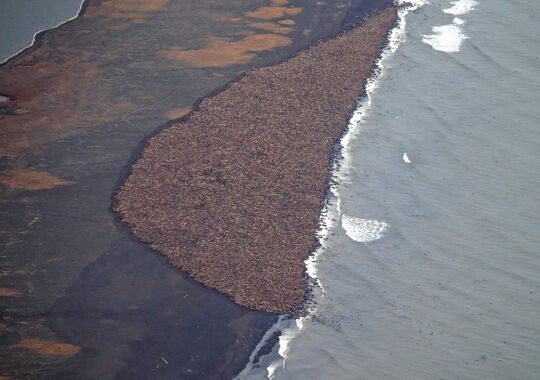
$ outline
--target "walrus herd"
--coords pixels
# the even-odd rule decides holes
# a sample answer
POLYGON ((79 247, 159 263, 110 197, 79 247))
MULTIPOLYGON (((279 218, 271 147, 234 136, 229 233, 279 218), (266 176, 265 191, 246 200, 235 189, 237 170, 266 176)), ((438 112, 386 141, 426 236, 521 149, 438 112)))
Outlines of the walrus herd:
POLYGON ((308 289, 304 261, 317 245, 317 232, 328 186, 335 144, 346 129, 349 118, 397 18, 396 6, 367 17, 360 25, 334 38, 322 42, 277 65, 252 70, 217 94, 204 100, 188 115, 150 139, 139 160, 134 164, 130 175, 117 193, 114 208, 137 236, 167 257, 171 264, 187 272, 196 280, 232 297, 235 302, 246 307, 274 313, 296 310, 302 307, 308 289))

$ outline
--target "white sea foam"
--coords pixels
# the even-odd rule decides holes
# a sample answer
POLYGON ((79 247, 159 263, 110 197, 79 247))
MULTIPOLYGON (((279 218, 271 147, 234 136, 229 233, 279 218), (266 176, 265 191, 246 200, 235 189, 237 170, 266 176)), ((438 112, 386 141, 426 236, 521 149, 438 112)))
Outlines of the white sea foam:
MULTIPOLYGON (((455 16, 451 24, 432 27, 432 34, 421 36, 423 37, 422 41, 431 46, 436 50, 449 53, 454 53, 459 52, 463 43, 468 37, 463 30, 464 20, 455 16)), ((478 4, 476 0, 459 0, 451 2, 452 6, 443 10, 444 13, 456 16, 461 16, 466 14, 475 9, 478 4)))
POLYGON ((383 237, 383 233, 388 227, 387 223, 375 220, 364 219, 342 215, 342 226, 349 237, 358 242, 369 242, 377 240, 383 237))
POLYGON ((462 27, 465 21, 456 17, 451 24, 448 25, 436 26, 432 28, 432 34, 428 35, 423 35, 423 42, 433 47, 433 49, 444 52, 451 53, 459 52, 463 41, 468 38, 463 31, 462 27))
POLYGON ((451 14, 456 16, 463 15, 473 10, 478 3, 474 0, 459 0, 457 1, 453 1, 451 2, 452 6, 449 8, 443 10, 444 13, 451 14))
POLYGON ((412 162, 408 156, 406 152, 404 152, 402 158, 403 161, 408 164, 411 164, 412 162))

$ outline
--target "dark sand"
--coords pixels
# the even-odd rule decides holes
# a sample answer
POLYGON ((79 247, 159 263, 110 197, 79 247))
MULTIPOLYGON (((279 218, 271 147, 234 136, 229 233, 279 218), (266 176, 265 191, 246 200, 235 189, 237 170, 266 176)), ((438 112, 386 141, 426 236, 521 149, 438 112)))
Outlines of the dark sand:
POLYGON ((186 118, 168 128, 150 140, 140 160, 133 166, 132 173, 118 193, 115 209, 132 228, 136 236, 167 256, 172 264, 186 271, 198 281, 230 296, 240 305, 268 312, 283 312, 301 308, 307 290, 304 261, 317 244, 316 236, 330 173, 329 169, 336 141, 343 133, 358 96, 362 91, 396 18, 396 8, 392 7, 365 19, 361 26, 317 45, 278 65, 248 71, 244 77, 216 95, 205 100, 186 118))
MULTIPOLYGON (((59 27, 39 34, 34 45, 0 66, 0 94, 11 99, 0 103, 0 335, 0 378, 108 379, 117 378, 217 379, 231 378, 241 370, 265 330, 274 323, 275 316, 241 308, 224 295, 190 280, 183 272, 169 265, 166 259, 138 240, 110 209, 112 193, 123 183, 135 158, 140 157, 140 142, 166 126, 169 120, 185 115, 198 100, 212 93, 251 68, 277 64, 320 39, 335 36, 352 17, 384 6, 386 0, 338 0, 316 3, 311 0, 271 1, 206 0, 194 1, 86 0, 79 17, 59 27), (209 57, 220 57, 219 66, 209 66, 209 57), (227 49, 216 50, 215 41, 221 41, 227 49)), ((35 11, 45 16, 46 9, 35 11)))

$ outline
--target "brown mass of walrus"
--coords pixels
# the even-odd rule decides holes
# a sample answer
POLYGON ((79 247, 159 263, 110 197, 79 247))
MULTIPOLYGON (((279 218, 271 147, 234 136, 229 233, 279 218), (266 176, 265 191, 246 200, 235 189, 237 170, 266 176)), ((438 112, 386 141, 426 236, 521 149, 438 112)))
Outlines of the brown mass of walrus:
POLYGON ((320 43, 277 65, 248 71, 241 79, 214 96, 203 100, 196 109, 185 118, 150 139, 141 157, 132 168, 132 172, 117 194, 115 209, 138 237, 166 256, 170 262, 207 286, 229 295, 240 305, 268 312, 280 312, 292 310, 302 305, 307 288, 304 261, 317 245, 316 235, 330 174, 329 165, 335 144, 343 132, 359 95, 362 91, 397 16, 397 8, 391 7, 377 14, 367 17, 361 25, 337 37, 320 43))

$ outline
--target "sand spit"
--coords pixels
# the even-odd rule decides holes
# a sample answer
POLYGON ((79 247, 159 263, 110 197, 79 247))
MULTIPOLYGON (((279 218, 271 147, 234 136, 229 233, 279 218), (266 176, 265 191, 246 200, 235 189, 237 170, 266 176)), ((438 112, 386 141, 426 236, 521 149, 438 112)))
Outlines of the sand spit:
POLYGON ((130 226, 136 236, 164 254, 172 264, 184 270, 201 283, 229 295, 240 305, 268 312, 282 312, 301 307, 308 287, 304 275, 304 261, 317 244, 316 235, 330 173, 329 168, 335 142, 343 132, 358 96, 362 91, 396 18, 397 9, 392 7, 365 19, 361 26, 350 30, 336 38, 321 43, 278 65, 249 71, 244 77, 213 97, 206 99, 188 116, 150 139, 141 157, 132 168, 132 173, 118 192, 115 209, 130 226))

